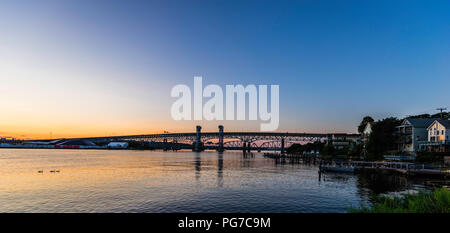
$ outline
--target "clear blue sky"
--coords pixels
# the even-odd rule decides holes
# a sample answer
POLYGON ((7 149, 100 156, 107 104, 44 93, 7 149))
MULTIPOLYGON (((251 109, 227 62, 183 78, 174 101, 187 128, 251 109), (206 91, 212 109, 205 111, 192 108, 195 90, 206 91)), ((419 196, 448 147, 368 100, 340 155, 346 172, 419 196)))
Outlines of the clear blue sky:
MULTIPOLYGON (((173 131, 190 129, 199 122, 171 122, 170 117, 170 106, 174 99, 170 97, 170 89, 177 84, 192 84, 194 75, 202 75, 206 84, 280 84, 280 131, 315 132, 353 132, 363 116, 370 115, 376 118, 391 116, 403 117, 410 114, 433 113, 436 107, 450 107, 450 1, 444 1, 260 1, 19 1, 0 2, 0 99, 11 101, 4 106, 0 134, 19 133, 29 136, 26 129, 13 131, 18 127, 25 127, 45 135, 51 130, 65 134, 95 134, 99 127, 102 134, 139 133, 168 129, 173 131), (6 122, 12 118, 17 119, 14 124, 6 122)), ((224 123, 228 129, 256 130, 260 124, 242 123, 224 123)), ((216 130, 216 123, 205 123, 207 129, 216 130)))

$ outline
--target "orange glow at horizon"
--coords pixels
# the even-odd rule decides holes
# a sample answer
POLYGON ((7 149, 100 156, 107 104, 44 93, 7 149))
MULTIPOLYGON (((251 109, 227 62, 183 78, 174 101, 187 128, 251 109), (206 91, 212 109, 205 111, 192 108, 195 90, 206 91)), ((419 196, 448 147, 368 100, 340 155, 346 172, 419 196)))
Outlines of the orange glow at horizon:
MULTIPOLYGON (((146 122, 133 122, 126 124, 115 124, 96 125, 79 123, 59 124, 44 124, 34 125, 30 124, 18 125, 15 124, 9 125, 0 124, 0 137, 12 137, 18 139, 47 139, 66 138, 89 137, 119 136, 122 135, 134 135, 145 134, 162 133, 166 130, 172 132, 176 130, 170 127, 170 124, 165 124, 165 128, 162 124, 155 122, 156 123, 146 122)), ((186 127, 185 131, 193 131, 187 128, 186 127)), ((183 129, 179 127, 177 131, 181 130, 183 129)))

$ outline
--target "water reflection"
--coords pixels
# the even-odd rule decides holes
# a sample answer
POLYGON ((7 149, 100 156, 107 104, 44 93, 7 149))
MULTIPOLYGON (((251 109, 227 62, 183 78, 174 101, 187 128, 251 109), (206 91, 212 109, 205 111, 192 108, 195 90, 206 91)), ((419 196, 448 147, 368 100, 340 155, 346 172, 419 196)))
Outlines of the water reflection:
POLYGON ((394 192, 402 191, 408 189, 412 188, 414 181, 403 176, 393 175, 388 173, 376 172, 372 172, 368 171, 357 175, 358 180, 357 185, 358 189, 369 190, 376 194, 394 192))
POLYGON ((189 151, 170 152, 154 151, 52 150, 6 150, 0 150, 0 212, 346 212, 350 206, 357 206, 362 203, 368 203, 371 192, 382 193, 421 188, 416 182, 400 177, 379 176, 370 174, 352 175, 326 173, 320 175, 317 165, 297 160, 274 160, 257 153, 227 152, 221 153, 210 151, 196 153, 189 151), (60 170, 60 173, 50 173, 51 170, 60 170))
POLYGON ((252 163, 253 163, 254 153, 250 152, 243 152, 242 154, 241 167, 244 168, 250 168, 254 166, 252 163))
POLYGON ((223 185, 223 152, 218 152, 218 157, 217 164, 218 169, 217 170, 217 185, 218 187, 222 187, 223 185))
POLYGON ((195 175, 197 181, 200 177, 201 167, 201 156, 200 152, 194 152, 195 154, 195 175))

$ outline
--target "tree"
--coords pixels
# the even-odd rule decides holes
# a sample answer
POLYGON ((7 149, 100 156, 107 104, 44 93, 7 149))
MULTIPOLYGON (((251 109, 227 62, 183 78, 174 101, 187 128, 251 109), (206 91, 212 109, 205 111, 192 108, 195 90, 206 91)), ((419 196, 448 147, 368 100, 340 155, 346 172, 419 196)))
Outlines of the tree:
POLYGON ((443 114, 439 113, 434 114, 430 117, 435 118, 441 118, 442 115, 442 119, 446 119, 450 118, 450 112, 442 112, 442 113, 443 114))
POLYGON ((429 114, 421 114, 419 115, 413 115, 406 117, 409 118, 429 118, 432 116, 429 114))
POLYGON ((331 145, 328 144, 324 146, 321 153, 325 155, 329 155, 333 156, 335 153, 335 148, 331 145))
POLYGON ((354 144, 356 145, 351 145, 348 152, 348 156, 352 158, 359 158, 363 152, 363 145, 361 144, 354 144))
POLYGON ((408 116, 407 118, 441 118, 441 115, 443 119, 448 119, 450 116, 450 112, 442 112, 442 116, 441 113, 431 114, 433 115, 428 114, 424 114, 408 116))
POLYGON ((361 135, 362 134, 365 128, 368 123, 373 123, 374 121, 375 120, 371 117, 369 116, 365 116, 367 117, 364 117, 362 121, 358 127, 358 131, 361 135))
POLYGON ((398 137, 394 134, 396 130, 396 126, 400 125, 401 121, 393 117, 389 117, 391 118, 386 118, 373 123, 372 128, 372 132, 369 137, 367 145, 367 158, 365 159, 372 160, 379 160, 383 159, 383 155, 386 151, 395 149, 395 143, 398 137))
POLYGON ((320 153, 325 145, 325 143, 319 142, 315 142, 313 143, 309 143, 302 145, 297 143, 290 146, 286 151, 289 154, 302 154, 305 152, 312 152, 312 151, 316 152, 319 151, 320 153))
POLYGON ((289 154, 299 154, 303 153, 304 149, 304 147, 300 144, 299 144, 295 143, 297 144, 292 144, 288 149, 287 147, 286 152, 289 154))

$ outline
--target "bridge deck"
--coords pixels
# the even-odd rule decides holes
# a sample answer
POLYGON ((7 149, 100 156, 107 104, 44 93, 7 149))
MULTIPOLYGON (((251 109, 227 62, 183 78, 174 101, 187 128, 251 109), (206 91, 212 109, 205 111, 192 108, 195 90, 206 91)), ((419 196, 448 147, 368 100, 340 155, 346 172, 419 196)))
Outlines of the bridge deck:
MULTIPOLYGON (((308 137, 325 138, 333 136, 338 137, 344 136, 355 137, 360 135, 358 134, 336 133, 299 133, 277 132, 223 132, 224 137, 231 137, 229 136, 238 137, 240 136, 245 137, 308 137)), ((195 137, 197 133, 193 132, 191 133, 177 133, 155 134, 133 135, 116 136, 96 137, 76 138, 79 139, 89 139, 93 140, 110 139, 122 139, 145 138, 165 138, 188 137, 195 137)), ((219 132, 201 132, 201 137, 219 137, 219 132)))

